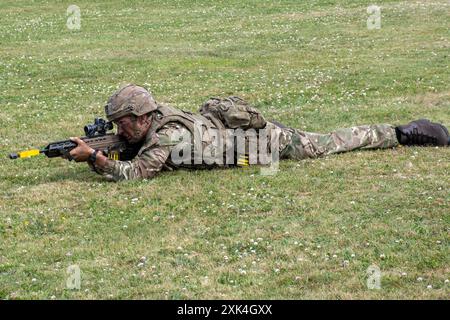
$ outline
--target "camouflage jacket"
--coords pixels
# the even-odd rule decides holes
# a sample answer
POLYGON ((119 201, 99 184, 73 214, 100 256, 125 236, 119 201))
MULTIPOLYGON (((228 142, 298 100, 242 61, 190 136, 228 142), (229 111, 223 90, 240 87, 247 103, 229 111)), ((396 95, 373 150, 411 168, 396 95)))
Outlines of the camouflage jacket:
POLYGON ((112 180, 147 179, 153 178, 159 172, 163 170, 173 170, 179 168, 210 168, 218 166, 232 166, 238 164, 239 158, 243 155, 250 159, 250 163, 256 163, 260 160, 259 155, 262 148, 268 153, 273 145, 272 141, 277 140, 276 148, 280 151, 286 148, 293 131, 289 128, 281 129, 281 136, 279 133, 280 129, 274 124, 266 121, 259 111, 240 98, 232 96, 227 98, 212 98, 205 102, 200 109, 200 114, 182 111, 166 105, 158 104, 157 110, 153 113, 151 126, 143 144, 136 156, 130 161, 109 161, 107 167, 97 172, 112 180), (233 135, 243 136, 242 139, 233 136, 233 143, 239 141, 244 143, 228 144, 231 130, 233 135), (255 149, 255 141, 261 142, 255 149), (276 139, 273 134, 274 130, 278 135, 276 139), (248 156, 258 154, 257 156, 248 156))
MULTIPOLYGON (((180 137, 192 136, 192 134, 186 126, 176 122, 170 122, 163 125, 158 131, 149 130, 144 143, 135 158, 130 161, 109 161, 107 167, 102 170, 97 169, 98 173, 104 176, 109 180, 119 181, 121 180, 144 179, 150 179, 156 176, 160 171, 171 170, 182 168, 192 168, 201 169, 219 167, 228 167, 237 165, 238 157, 235 153, 231 164, 224 160, 221 164, 204 157, 196 164, 192 143, 180 140, 180 137), (187 160, 180 164, 180 158, 176 158, 180 153, 183 148, 183 143, 191 153, 189 158, 182 158, 187 160)), ((212 143, 213 137, 205 130, 202 141, 202 149, 203 154, 214 155, 216 146, 212 143), (208 153, 204 151, 210 149, 208 153)), ((288 142, 286 138, 289 134, 289 129, 281 129, 281 135, 278 136, 279 142, 279 151, 284 150, 288 142)), ((266 128, 269 133, 276 127, 273 123, 267 122, 266 128)), ((270 138, 267 138, 268 150, 270 152, 270 138)), ((227 150, 221 149, 219 151, 225 153, 227 150)))

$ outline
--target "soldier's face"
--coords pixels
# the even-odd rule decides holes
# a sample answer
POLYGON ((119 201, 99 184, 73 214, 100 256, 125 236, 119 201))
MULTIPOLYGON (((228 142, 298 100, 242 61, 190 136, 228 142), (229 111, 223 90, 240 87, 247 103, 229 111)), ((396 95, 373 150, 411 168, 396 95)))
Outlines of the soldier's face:
POLYGON ((121 118, 113 122, 117 125, 117 134, 123 137, 130 143, 135 143, 139 142, 144 139, 148 130, 149 126, 149 121, 148 116, 144 115, 139 117, 127 116, 121 118))

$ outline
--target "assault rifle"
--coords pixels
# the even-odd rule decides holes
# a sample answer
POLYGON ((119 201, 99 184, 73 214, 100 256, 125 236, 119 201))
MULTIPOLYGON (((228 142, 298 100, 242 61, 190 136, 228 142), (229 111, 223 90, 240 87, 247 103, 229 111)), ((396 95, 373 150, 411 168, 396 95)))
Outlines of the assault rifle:
MULTIPOLYGON (((86 136, 79 138, 86 142, 91 148, 100 150, 109 158, 115 160, 131 160, 137 153, 139 146, 129 144, 121 137, 113 133, 106 133, 114 128, 112 123, 100 118, 96 118, 93 124, 89 124, 84 127, 85 134, 86 136)), ((9 156, 10 159, 26 158, 44 154, 50 158, 66 156, 73 149, 77 147, 76 143, 70 140, 64 140, 62 141, 52 142, 45 147, 40 149, 32 149, 15 153, 11 153, 9 156)))

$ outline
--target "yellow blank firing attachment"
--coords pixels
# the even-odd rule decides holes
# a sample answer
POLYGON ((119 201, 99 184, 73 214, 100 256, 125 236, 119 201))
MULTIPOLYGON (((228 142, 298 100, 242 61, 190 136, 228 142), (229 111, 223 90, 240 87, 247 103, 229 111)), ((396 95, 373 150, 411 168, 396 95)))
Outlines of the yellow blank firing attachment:
POLYGON ((39 155, 40 154, 40 150, 38 149, 34 149, 30 150, 24 151, 17 153, 12 153, 9 155, 10 159, 25 158, 27 158, 39 155))

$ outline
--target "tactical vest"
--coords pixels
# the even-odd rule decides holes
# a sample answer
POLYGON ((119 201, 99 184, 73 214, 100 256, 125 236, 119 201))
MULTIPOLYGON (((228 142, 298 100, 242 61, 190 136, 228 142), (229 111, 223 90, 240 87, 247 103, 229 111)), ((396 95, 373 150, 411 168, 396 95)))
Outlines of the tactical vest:
MULTIPOLYGON (((149 133, 157 133, 165 124, 174 122, 180 124, 187 128, 193 137, 203 137, 203 133, 208 130, 217 130, 222 142, 227 139, 227 134, 226 129, 241 129, 245 130, 252 129, 260 129, 265 127, 267 123, 261 113, 256 109, 250 106, 244 101, 237 97, 231 97, 224 99, 212 98, 203 105, 200 110, 200 114, 194 114, 190 112, 181 110, 167 105, 159 104, 157 109, 154 113, 149 133)), ((139 153, 140 154, 147 148, 155 143, 157 139, 150 139, 144 143, 139 153)), ((212 142, 210 141, 202 141, 203 148, 212 142)), ((237 161, 238 156, 234 157, 237 161)))
POLYGON ((179 123, 183 125, 194 135, 194 130, 195 124, 202 124, 203 130, 210 129, 216 129, 221 130, 225 129, 224 125, 218 120, 214 118, 191 113, 191 112, 179 110, 170 106, 164 105, 158 105, 156 112, 156 116, 153 118, 153 122, 150 130, 156 132, 165 125, 170 122, 175 122, 179 123))
MULTIPOLYGON (((180 124, 187 128, 193 137, 195 137, 195 132, 197 129, 197 136, 202 137, 202 133, 210 129, 218 130, 219 134, 224 138, 225 130, 224 125, 217 119, 211 118, 185 111, 180 110, 170 106, 158 104, 158 108, 154 112, 154 114, 149 132, 149 134, 156 134, 165 124, 174 122, 180 124)), ((141 147, 137 155, 141 155, 143 151, 157 142, 157 138, 155 137, 149 138, 141 147)))
POLYGON ((266 122, 260 111, 250 105, 244 100, 235 96, 231 96, 227 98, 211 98, 203 104, 199 111, 200 115, 185 111, 182 111, 172 107, 164 105, 158 105, 156 120, 152 129, 157 130, 169 122, 178 122, 186 126, 191 133, 193 133, 194 127, 194 123, 201 123, 204 128, 214 128, 219 130, 228 129, 236 129, 240 128, 244 130, 251 129, 260 129, 265 127, 266 122))

